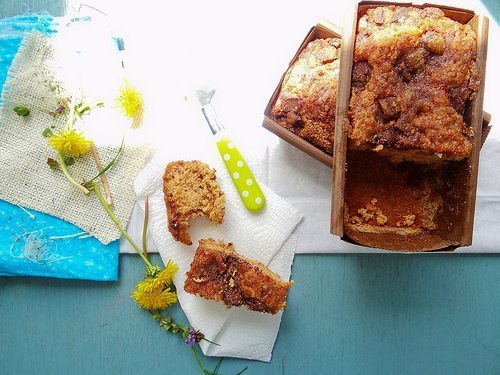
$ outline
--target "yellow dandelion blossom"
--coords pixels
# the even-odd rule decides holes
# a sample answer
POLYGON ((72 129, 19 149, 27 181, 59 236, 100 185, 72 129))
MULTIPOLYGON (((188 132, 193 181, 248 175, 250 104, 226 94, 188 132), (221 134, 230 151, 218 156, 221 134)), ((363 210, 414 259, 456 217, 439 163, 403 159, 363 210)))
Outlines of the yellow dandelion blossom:
POLYGON ((66 156, 78 157, 88 153, 91 149, 92 141, 84 137, 82 132, 78 132, 72 128, 67 128, 56 132, 52 134, 48 142, 51 147, 60 153, 66 156))
POLYGON ((117 101, 123 112, 125 116, 133 120, 133 127, 138 127, 141 121, 144 103, 142 94, 137 88, 133 86, 126 80, 125 80, 123 85, 120 88, 120 94, 117 101))
POLYGON ((178 267, 175 262, 170 260, 165 267, 161 271, 157 272, 154 277, 148 277, 143 281, 139 282, 137 285, 138 290, 149 292, 160 290, 162 290, 170 284, 172 283, 174 275, 178 271, 178 267))
POLYGON ((146 278, 144 281, 138 282, 137 286, 137 290, 145 292, 151 292, 156 289, 159 289, 154 281, 156 280, 152 278, 146 278))
POLYGON ((169 287, 162 291, 160 290, 154 290, 147 292, 138 288, 138 289, 133 291, 133 295, 132 296, 138 306, 146 310, 164 310, 169 306, 177 301, 177 297, 176 293, 170 291, 169 287))
POLYGON ((171 284, 176 273, 178 271, 178 267, 175 262, 169 260, 166 266, 160 271, 156 277, 153 282, 159 286, 166 286, 169 284, 171 284))

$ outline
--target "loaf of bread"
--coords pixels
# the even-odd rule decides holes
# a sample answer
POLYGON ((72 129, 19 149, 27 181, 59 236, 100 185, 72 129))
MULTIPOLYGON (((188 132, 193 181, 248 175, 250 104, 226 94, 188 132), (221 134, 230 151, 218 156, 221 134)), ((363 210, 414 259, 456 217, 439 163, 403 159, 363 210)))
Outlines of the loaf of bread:
POLYGON ((276 274, 271 271, 261 263, 254 260, 247 259, 237 253, 232 244, 207 239, 200 241, 185 282, 184 288, 186 292, 197 295, 203 298, 224 303, 227 307, 244 306, 253 311, 275 314, 286 307, 285 302, 288 290, 293 282, 285 282, 276 274))
POLYGON ((199 217, 204 217, 218 224, 222 224, 224 219, 225 207, 225 197, 216 180, 216 173, 215 169, 211 169, 208 165, 199 161, 177 161, 167 164, 163 178, 163 188, 168 218, 168 227, 172 235, 176 240, 188 245, 192 244, 188 229, 190 225, 188 220, 199 217))
POLYGON ((369 9, 358 21, 352 77, 348 133, 351 147, 375 150, 397 162, 406 160, 430 164, 442 160, 461 160, 471 154, 473 133, 467 122, 467 104, 475 95, 479 87, 480 78, 476 65, 476 35, 469 25, 463 24, 446 17, 441 9, 434 8, 419 8, 399 6, 385 6, 369 9))
POLYGON ((279 95, 272 109, 273 119, 280 125, 288 129, 330 155, 333 153, 333 145, 335 117, 340 48, 340 39, 333 38, 311 40, 300 54, 298 58, 287 72, 282 84, 279 95))

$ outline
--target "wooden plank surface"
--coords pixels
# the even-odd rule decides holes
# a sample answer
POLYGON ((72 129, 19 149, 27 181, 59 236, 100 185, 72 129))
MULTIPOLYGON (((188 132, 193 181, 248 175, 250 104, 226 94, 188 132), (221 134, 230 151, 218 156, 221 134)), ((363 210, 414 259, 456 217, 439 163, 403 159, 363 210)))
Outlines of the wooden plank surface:
MULTIPOLYGON (((234 374, 244 366, 249 366, 248 374, 496 374, 500 373, 500 263, 496 256, 436 255, 409 256, 403 255, 298 255, 292 271, 295 283, 291 291, 272 360, 269 364, 237 360, 225 360, 221 374, 234 374)), ((149 316, 135 307, 129 297, 134 284, 142 276, 143 264, 135 255, 121 256, 120 282, 106 284, 91 282, 26 278, 0 278, 0 375, 47 374, 51 375, 128 374, 197 374, 195 363, 184 344, 161 330, 149 316)), ((184 322, 183 314, 176 308, 175 315, 184 322)), ((216 360, 204 359, 205 363, 215 366, 216 360)))

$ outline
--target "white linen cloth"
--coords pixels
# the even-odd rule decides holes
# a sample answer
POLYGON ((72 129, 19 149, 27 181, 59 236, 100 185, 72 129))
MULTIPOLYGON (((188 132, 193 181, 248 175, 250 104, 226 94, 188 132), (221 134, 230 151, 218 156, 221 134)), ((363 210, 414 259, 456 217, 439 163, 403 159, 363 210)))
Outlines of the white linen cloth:
MULTIPOLYGON (((249 159, 249 163, 256 176, 262 176, 270 188, 304 213, 304 218, 294 231, 297 238, 297 253, 371 253, 375 252, 396 253, 359 246, 342 241, 339 237, 330 235, 331 169, 285 142, 277 140, 262 153, 263 157, 249 159)), ((474 228, 474 237, 472 246, 460 248, 455 251, 461 253, 493 253, 500 252, 500 235, 498 231, 500 227, 500 171, 497 164, 500 160, 500 126, 493 127, 481 152, 479 177, 474 228)), ((142 233, 143 213, 135 207, 128 228, 133 237, 139 241, 142 233)), ((133 252, 135 251, 122 240, 120 252, 133 252)), ((150 252, 157 252, 154 242, 148 241, 150 252)), ((255 131, 262 132, 261 128, 255 131)))
MULTIPOLYGON (((151 161, 136 179, 135 187, 139 204, 143 210, 146 194, 149 198, 149 230, 164 263, 171 259, 177 263, 179 270, 174 279, 180 303, 191 325, 200 330, 211 340, 221 345, 216 346, 207 342, 201 342, 201 348, 206 355, 221 356, 229 356, 266 361, 270 360, 281 319, 281 314, 271 315, 248 311, 244 308, 233 308, 229 310, 222 304, 212 301, 208 301, 185 292, 183 287, 186 275, 198 244, 198 239, 209 238, 218 239, 233 243, 237 252, 247 257, 261 261, 288 281, 292 261, 297 242, 289 236, 303 216, 286 201, 261 184, 262 189, 266 197, 266 206, 260 213, 251 213, 243 205, 223 164, 218 159, 214 145, 211 153, 195 147, 176 153, 176 159, 160 154, 151 161), (205 219, 195 219, 189 231, 193 242, 193 246, 187 246, 174 240, 167 227, 167 212, 164 201, 163 184, 162 178, 166 164, 177 159, 187 160, 203 160, 216 169, 219 183, 226 196, 226 209, 224 222, 220 227, 205 219)), ((204 150, 210 150, 210 145, 206 143, 204 150)))

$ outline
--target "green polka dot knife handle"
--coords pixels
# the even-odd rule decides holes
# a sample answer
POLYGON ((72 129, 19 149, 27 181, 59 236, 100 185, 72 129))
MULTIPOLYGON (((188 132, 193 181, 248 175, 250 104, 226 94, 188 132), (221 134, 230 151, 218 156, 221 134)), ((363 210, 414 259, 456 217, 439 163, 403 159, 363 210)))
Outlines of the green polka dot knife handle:
POLYGON ((261 210, 265 205, 266 200, 264 195, 243 157, 234 145, 224 134, 224 128, 220 122, 216 113, 211 104, 212 99, 216 90, 204 88, 196 91, 196 95, 201 106, 202 112, 210 128, 212 133, 217 139, 216 144, 234 184, 246 208, 250 211, 256 212, 261 210))
POLYGON ((246 208, 251 211, 260 211, 265 205, 265 197, 250 169, 240 153, 230 139, 223 137, 217 143, 218 149, 235 186, 246 208))

